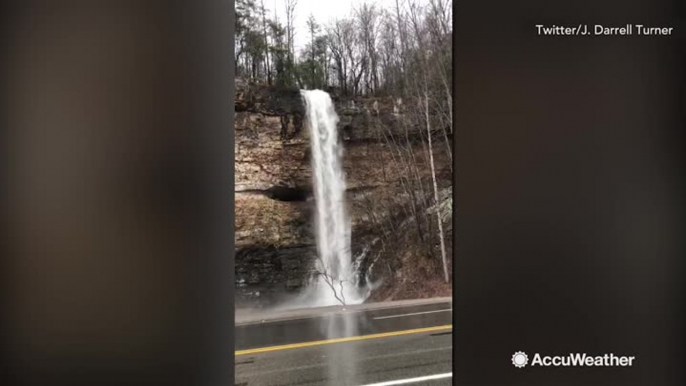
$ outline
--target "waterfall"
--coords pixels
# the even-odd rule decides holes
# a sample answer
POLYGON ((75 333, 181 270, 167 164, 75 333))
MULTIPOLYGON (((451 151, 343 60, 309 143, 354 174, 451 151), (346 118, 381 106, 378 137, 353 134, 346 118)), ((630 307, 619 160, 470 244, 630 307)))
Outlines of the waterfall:
POLYGON ((343 148, 339 140, 337 125, 339 119, 329 94, 320 90, 302 90, 301 94, 305 102, 307 123, 310 130, 314 194, 316 207, 315 227, 318 258, 316 262, 317 275, 314 281, 306 290, 309 306, 321 306, 362 303, 366 299, 367 289, 358 287, 351 255, 351 228, 345 200, 346 183, 342 163, 343 148))

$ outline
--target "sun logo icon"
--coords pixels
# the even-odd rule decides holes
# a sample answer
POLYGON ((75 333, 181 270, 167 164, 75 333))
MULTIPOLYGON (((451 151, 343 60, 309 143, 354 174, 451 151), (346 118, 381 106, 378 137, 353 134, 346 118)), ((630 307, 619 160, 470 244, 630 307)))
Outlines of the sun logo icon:
POLYGON ((520 368, 522 368, 526 366, 528 362, 528 357, 526 353, 521 351, 520 351, 513 353, 512 359, 512 363, 515 367, 520 368))

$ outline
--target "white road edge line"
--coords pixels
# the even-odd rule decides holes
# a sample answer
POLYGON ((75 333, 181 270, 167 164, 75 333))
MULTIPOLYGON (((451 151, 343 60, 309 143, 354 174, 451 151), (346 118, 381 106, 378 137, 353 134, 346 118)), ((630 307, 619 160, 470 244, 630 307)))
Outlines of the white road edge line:
POLYGON ((289 317, 270 319, 262 319, 258 318, 253 320, 235 322, 234 327, 277 322, 290 321, 306 319, 323 318, 323 317, 332 316, 348 315, 358 313, 370 312, 374 311, 389 310, 397 308, 405 308, 411 306, 423 307, 441 303, 451 303, 447 301, 440 301, 442 302, 430 303, 421 303, 414 305, 393 305, 376 308, 362 309, 348 309, 344 308, 320 314, 289 317))
POLYGON ((313 315, 307 315, 270 319, 264 319, 258 318, 245 321, 235 322, 235 326, 243 326, 275 322, 290 321, 305 319, 321 318, 328 316, 345 315, 368 312, 394 309, 395 308, 418 307, 430 306, 435 304, 446 303, 450 303, 453 301, 442 300, 437 302, 430 302, 404 305, 404 304, 384 306, 376 308, 350 309, 343 308, 325 313, 313 315))
POLYGON ((394 318, 406 316, 410 316, 417 315, 435 313, 452 311, 452 309, 446 309, 442 310, 438 310, 421 312, 412 313, 396 315, 387 316, 379 317, 374 317, 373 319, 377 320, 382 319, 394 318))
POLYGON ((414 378, 405 379, 378 383, 363 385, 364 386, 389 386, 407 384, 426 381, 433 380, 448 378, 452 378, 452 372, 450 373, 438 374, 434 375, 414 378))

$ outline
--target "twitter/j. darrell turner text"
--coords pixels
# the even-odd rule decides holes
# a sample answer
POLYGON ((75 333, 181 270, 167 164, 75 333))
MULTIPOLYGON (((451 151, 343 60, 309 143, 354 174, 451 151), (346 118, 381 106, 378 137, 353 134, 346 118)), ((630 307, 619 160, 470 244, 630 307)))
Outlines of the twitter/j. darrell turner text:
POLYGON ((538 36, 667 36, 672 35, 674 31, 674 27, 654 26, 650 26, 639 24, 628 24, 620 26, 608 26, 596 24, 592 25, 582 24, 575 26, 544 25, 540 24, 535 26, 538 36))

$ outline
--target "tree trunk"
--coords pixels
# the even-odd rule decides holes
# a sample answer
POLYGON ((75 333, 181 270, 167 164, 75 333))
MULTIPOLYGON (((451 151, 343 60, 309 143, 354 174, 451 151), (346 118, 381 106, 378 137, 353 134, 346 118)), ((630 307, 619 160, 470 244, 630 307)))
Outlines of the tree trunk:
POLYGON ((447 261, 444 238, 442 222, 440 214, 440 201, 437 184, 432 147, 432 142, 430 128, 428 94, 426 90, 424 91, 425 107, 425 114, 427 133, 429 149, 430 163, 432 175, 434 195, 435 200, 436 214, 438 225, 442 259, 445 283, 449 283, 449 278, 447 266, 447 261))
POLYGON ((272 80, 270 64, 269 46, 269 42, 267 30, 265 10, 264 4, 264 0, 261 1, 262 9, 262 14, 263 32, 265 43, 265 67, 267 78, 267 84, 272 86, 272 80))

